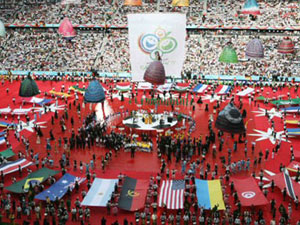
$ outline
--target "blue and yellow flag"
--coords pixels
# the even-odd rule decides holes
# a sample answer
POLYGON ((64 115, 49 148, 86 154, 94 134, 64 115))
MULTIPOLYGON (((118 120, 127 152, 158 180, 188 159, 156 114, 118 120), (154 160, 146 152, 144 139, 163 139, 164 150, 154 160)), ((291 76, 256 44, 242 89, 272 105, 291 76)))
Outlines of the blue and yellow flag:
POLYGON ((37 177, 35 178, 31 178, 27 179, 24 185, 24 189, 26 190, 30 188, 30 185, 33 187, 43 182, 43 177, 37 177))
POLYGON ((204 180, 196 179, 196 191, 198 202, 199 207, 204 207, 204 209, 212 209, 216 206, 217 206, 217 210, 225 210, 225 205, 223 200, 223 196, 221 187, 220 180, 204 180))
POLYGON ((173 0, 172 2, 172 6, 175 7, 188 7, 189 5, 189 0, 173 0))

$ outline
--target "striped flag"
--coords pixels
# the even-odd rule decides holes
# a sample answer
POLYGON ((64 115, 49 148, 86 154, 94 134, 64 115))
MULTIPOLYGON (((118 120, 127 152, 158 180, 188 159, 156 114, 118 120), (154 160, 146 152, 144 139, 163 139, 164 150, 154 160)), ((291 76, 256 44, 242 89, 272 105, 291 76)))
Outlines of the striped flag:
POLYGON ((177 83, 174 88, 174 91, 180 92, 184 92, 188 90, 190 86, 190 84, 188 83, 177 83))
POLYGON ((225 85, 221 85, 216 89, 216 93, 219 95, 225 95, 231 90, 231 86, 225 85))
POLYGON ((4 171, 3 172, 4 175, 15 172, 16 171, 18 171, 19 165, 22 169, 29 166, 33 163, 25 159, 18 159, 18 160, 11 162, 3 164, 0 167, 0 172, 4 171))
POLYGON ((296 200, 296 196, 293 183, 291 177, 290 178, 289 173, 287 169, 285 169, 284 174, 283 172, 285 184, 287 191, 288 194, 292 199, 296 200))
POLYGON ((125 92, 130 91, 131 87, 130 85, 132 84, 129 82, 120 82, 116 84, 116 89, 122 92, 125 92))
POLYGON ((184 194, 185 184, 184 180, 164 180, 161 187, 160 191, 159 202, 159 206, 161 207, 164 205, 166 205, 168 209, 181 209, 183 208, 184 198, 184 194))
POLYGON ((93 206, 104 207, 108 204, 107 203, 111 198, 111 196, 118 181, 117 179, 104 179, 96 178, 84 199, 81 205, 88 206, 93 206))
POLYGON ((193 92, 200 93, 202 93, 207 89, 208 85, 204 84, 198 84, 193 90, 193 92))

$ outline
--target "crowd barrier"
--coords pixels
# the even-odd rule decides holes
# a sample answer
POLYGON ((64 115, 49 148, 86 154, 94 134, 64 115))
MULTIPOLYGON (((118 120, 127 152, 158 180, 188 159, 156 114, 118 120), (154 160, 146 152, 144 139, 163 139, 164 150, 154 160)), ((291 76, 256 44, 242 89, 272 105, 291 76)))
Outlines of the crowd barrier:
MULTIPOLYGON (((256 82, 260 80, 265 81, 270 81, 271 78, 267 77, 259 76, 255 75, 251 76, 235 75, 204 75, 194 74, 196 75, 191 75, 191 78, 196 78, 196 79, 200 78, 204 80, 212 80, 233 81, 252 81, 256 82)), ((61 73, 63 72, 51 71, 20 71, 14 70, 16 71, 10 71, 13 75, 20 76, 24 76, 29 74, 29 73, 33 74, 37 76, 45 76, 49 77, 56 76, 77 76, 90 75, 93 73, 91 72, 79 72, 81 71, 73 72, 68 71, 61 73)), ((119 79, 120 78, 131 78, 131 73, 127 72, 105 73, 107 72, 98 72, 99 76, 102 77, 119 79)), ((288 77, 280 76, 282 77, 277 77, 278 81, 300 82, 300 77, 288 77)), ((8 71, 4 70, 0 71, 0 75, 8 75, 8 71)))

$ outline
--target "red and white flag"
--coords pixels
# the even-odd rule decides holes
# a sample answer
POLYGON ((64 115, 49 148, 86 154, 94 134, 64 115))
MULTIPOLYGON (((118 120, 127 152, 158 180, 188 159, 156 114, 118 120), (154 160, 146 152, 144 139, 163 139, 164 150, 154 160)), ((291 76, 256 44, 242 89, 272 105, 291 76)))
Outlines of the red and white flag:
POLYGON ((174 91, 180 92, 184 92, 188 90, 190 86, 190 84, 188 83, 177 83, 174 88, 174 91))
POLYGON ((230 179, 234 182, 234 186, 238 194, 238 196, 242 206, 250 206, 254 205, 255 206, 268 204, 268 201, 258 186, 256 182, 253 177, 249 177, 241 179, 236 178, 232 178, 230 179))
POLYGON ((294 161, 292 161, 287 167, 288 170, 293 172, 297 172, 298 170, 299 168, 300 170, 300 162, 294 161))
POLYGON ((0 172, 4 171, 3 172, 4 175, 15 172, 16 171, 18 171, 20 165, 21 169, 22 169, 31 165, 33 163, 23 158, 21 159, 19 159, 15 161, 6 163, 1 165, 0 168, 0 172))
POLYGON ((184 199, 185 181, 183 180, 164 180, 160 189, 159 202, 159 207, 163 207, 165 204, 168 209, 182 209, 183 207, 184 199))
POLYGON ((118 82, 116 85, 116 89, 123 92, 130 91, 131 87, 131 83, 129 82, 118 82))

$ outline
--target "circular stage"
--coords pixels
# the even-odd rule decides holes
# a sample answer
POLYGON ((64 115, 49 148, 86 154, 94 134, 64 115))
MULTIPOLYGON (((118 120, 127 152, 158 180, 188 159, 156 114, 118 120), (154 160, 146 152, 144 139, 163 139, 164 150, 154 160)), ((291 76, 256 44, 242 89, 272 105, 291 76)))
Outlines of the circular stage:
POLYGON ((132 116, 128 117, 123 120, 123 124, 129 128, 133 128, 139 130, 152 131, 170 128, 176 125, 178 121, 176 117, 174 117, 173 113, 156 114, 145 112, 140 111, 136 112, 132 112, 132 116))

